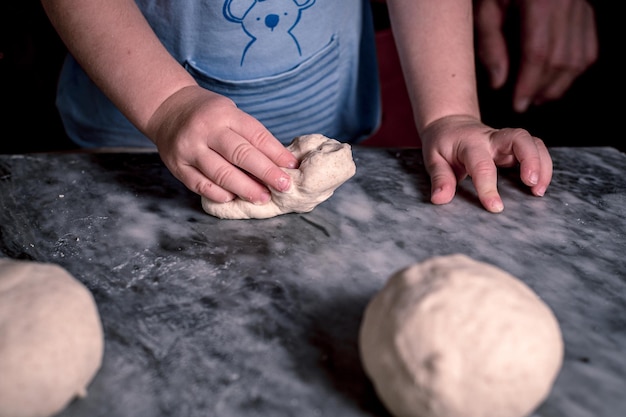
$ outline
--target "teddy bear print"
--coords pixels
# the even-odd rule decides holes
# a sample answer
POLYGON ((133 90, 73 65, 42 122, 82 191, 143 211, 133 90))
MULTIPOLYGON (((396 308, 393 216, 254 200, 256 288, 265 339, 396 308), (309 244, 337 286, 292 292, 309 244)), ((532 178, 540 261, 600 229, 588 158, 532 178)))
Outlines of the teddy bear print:
POLYGON ((292 32, 300 20, 302 11, 312 6, 316 0, 226 0, 223 9, 223 15, 227 20, 241 25, 242 29, 251 39, 242 52, 240 64, 242 67, 247 60, 265 60, 274 56, 283 56, 287 54, 295 59, 301 57, 301 49, 298 40, 292 32))

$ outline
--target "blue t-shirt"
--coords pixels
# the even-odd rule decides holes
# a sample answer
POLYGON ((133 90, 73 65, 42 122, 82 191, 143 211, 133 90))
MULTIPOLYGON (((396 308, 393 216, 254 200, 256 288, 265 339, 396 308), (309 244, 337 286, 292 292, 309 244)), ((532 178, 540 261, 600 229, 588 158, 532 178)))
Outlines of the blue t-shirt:
MULTIPOLYGON (((257 118, 285 145, 297 135, 319 133, 342 141, 355 143, 367 137, 379 125, 381 109, 374 35, 369 0, 203 0, 199 1, 135 0, 147 20, 167 49, 203 87, 229 97, 243 110, 257 118)), ((123 146, 154 146, 114 106, 91 81, 72 57, 68 56, 62 69, 57 98, 57 104, 65 127, 71 139, 82 147, 123 146)))

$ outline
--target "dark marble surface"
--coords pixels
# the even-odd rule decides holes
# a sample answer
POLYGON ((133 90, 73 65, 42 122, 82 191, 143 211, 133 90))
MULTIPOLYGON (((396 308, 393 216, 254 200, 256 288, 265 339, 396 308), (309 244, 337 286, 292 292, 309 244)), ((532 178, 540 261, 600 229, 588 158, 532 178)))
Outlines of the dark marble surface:
POLYGON ((95 294, 106 335, 105 359, 85 398, 71 404, 60 416, 180 417, 191 416, 387 416, 362 371, 357 350, 357 334, 364 306, 395 270, 433 256, 459 252, 500 267, 526 282, 549 304, 560 321, 566 347, 564 364, 550 396, 535 414, 544 417, 620 417, 626 406, 626 155, 611 148, 553 148, 555 175, 545 198, 532 197, 517 179, 515 170, 501 171, 500 184, 506 210, 501 214, 488 214, 479 205, 469 181, 464 182, 454 203, 438 207, 428 203, 429 183, 417 150, 353 149, 358 173, 311 213, 285 215, 265 220, 218 220, 202 212, 199 198, 171 176, 154 153, 0 155, 0 256, 56 263, 66 268, 95 294))

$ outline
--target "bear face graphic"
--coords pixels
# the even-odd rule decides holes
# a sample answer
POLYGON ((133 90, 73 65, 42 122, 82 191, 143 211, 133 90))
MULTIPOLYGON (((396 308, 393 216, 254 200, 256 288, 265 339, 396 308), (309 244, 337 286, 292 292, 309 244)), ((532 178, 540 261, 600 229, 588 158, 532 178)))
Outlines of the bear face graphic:
POLYGON ((287 54, 297 60, 301 55, 300 44, 292 32, 300 20, 302 11, 312 6, 316 0, 226 0, 223 9, 223 15, 227 20, 241 25, 242 29, 251 39, 242 52, 240 65, 244 65, 247 60, 258 59, 262 61, 270 59, 274 56, 283 56, 287 54))

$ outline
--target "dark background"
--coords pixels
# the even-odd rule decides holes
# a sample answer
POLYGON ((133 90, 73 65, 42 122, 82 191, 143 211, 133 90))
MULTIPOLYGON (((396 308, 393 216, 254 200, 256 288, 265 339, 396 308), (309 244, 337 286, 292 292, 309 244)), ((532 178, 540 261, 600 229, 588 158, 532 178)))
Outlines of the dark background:
POLYGON ((0 153, 13 153, 62 150, 74 147, 65 134, 54 103, 57 79, 65 53, 65 48, 49 22, 38 0, 27 0, 11 1, 0 1, 0 153))
MULTIPOLYGON (((594 5, 599 38, 599 59, 589 70, 579 77, 561 100, 530 108, 525 114, 517 114, 512 109, 512 84, 508 83, 501 91, 494 91, 488 88, 486 75, 479 65, 478 76, 482 115, 485 122, 495 127, 514 126, 523 127, 545 140, 548 145, 557 146, 613 146, 626 152, 626 136, 623 131, 624 109, 624 94, 625 88, 623 66, 618 64, 625 50, 623 24, 617 20, 619 15, 615 3, 606 1, 589 1, 594 5)), ((514 49, 516 38, 515 34, 520 34, 516 29, 517 17, 513 15, 510 19, 509 32, 510 48, 514 49)))
MULTIPOLYGON (((38 0, 3 1, 0 6, 0 153, 15 153, 66 150, 75 148, 65 134, 54 104, 56 81, 66 50, 48 21, 38 0)), ((511 111, 511 85, 499 91, 490 91, 485 74, 480 69, 478 79, 482 113, 485 122, 495 127, 523 127, 540 137, 550 146, 613 146, 626 152, 626 136, 622 130, 624 115, 624 77, 617 62, 618 54, 624 52, 622 23, 617 23, 619 14, 611 2, 600 2, 595 3, 600 39, 600 58, 589 71, 579 78, 563 99, 534 108, 521 115, 511 111)), ((387 23, 384 9, 377 5, 374 10, 378 27, 384 29, 387 23)), ((513 16, 511 27, 516 23, 513 16)))

